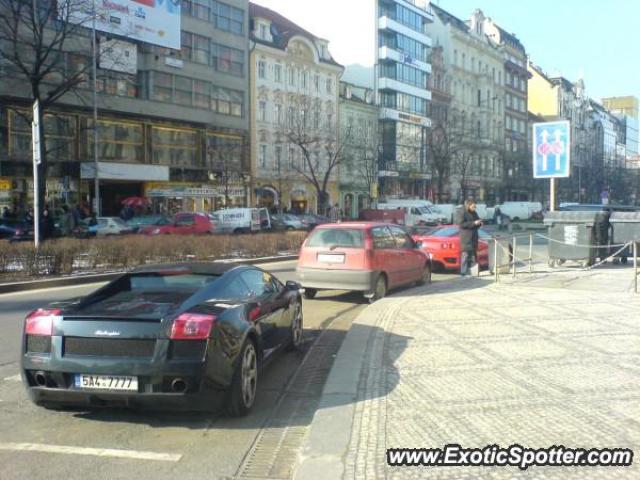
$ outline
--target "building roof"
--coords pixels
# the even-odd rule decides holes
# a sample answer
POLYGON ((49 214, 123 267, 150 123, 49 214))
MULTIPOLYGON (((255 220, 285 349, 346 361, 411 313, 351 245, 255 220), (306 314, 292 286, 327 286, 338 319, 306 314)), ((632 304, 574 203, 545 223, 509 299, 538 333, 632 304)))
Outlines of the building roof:
MULTIPOLYGON (((250 37, 252 41, 282 50, 286 50, 289 40, 293 37, 298 35, 306 38, 316 45, 316 42, 321 39, 275 11, 254 3, 249 3, 249 13, 251 20, 255 17, 263 18, 271 22, 271 33, 273 40, 272 42, 266 41, 253 35, 253 28, 250 33, 250 37)), ((334 60, 329 52, 329 60, 320 58, 321 62, 338 66, 342 66, 334 60)))
POLYGON ((501 41, 506 42, 504 43, 509 43, 520 51, 525 52, 525 48, 519 40, 514 34, 509 33, 498 25, 496 23, 496 26, 500 33, 501 41))
POLYGON ((433 3, 431 3, 431 7, 434 13, 438 15, 444 23, 449 23, 460 30, 467 32, 470 30, 469 26, 462 20, 456 17, 450 13, 433 3))

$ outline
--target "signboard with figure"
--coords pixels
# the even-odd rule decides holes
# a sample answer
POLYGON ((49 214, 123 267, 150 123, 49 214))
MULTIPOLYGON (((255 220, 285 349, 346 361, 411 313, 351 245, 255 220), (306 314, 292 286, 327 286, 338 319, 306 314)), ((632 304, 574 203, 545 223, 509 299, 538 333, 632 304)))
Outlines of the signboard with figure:
POLYGON ((534 178, 564 178, 570 176, 570 153, 571 149, 570 126, 570 121, 555 121, 553 122, 535 123, 533 126, 533 174, 534 178))

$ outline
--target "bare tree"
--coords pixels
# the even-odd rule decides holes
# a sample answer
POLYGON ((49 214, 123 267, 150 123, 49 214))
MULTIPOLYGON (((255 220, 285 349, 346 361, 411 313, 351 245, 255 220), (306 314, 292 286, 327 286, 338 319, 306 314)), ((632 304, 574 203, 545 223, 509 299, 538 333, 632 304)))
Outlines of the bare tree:
POLYGON ((224 137, 219 137, 211 136, 207 146, 208 162, 208 166, 211 172, 217 177, 223 188, 225 207, 229 205, 231 201, 231 197, 230 193, 232 184, 241 180, 242 174, 244 170, 245 146, 243 140, 238 138, 224 137))
MULTIPOLYGON (((6 73, 3 82, 13 79, 18 90, 27 86, 31 100, 39 102, 39 116, 40 152, 41 162, 38 168, 39 180, 39 203, 44 206, 47 167, 48 163, 47 134, 44 123, 46 117, 50 118, 53 114, 50 109, 62 100, 67 94, 75 94, 79 97, 80 87, 87 87, 92 63, 87 53, 89 42, 86 37, 86 27, 90 26, 95 14, 91 0, 0 0, 0 65, 3 65, 6 73)), ((31 108, 26 111, 15 109, 16 113, 29 123, 33 121, 31 108)))
POLYGON ((289 104, 290 112, 282 128, 281 135, 289 145, 294 146, 301 156, 301 162, 293 162, 290 167, 302 178, 316 190, 319 212, 326 213, 329 206, 329 195, 327 190, 332 176, 344 158, 344 148, 351 137, 350 129, 338 138, 335 120, 335 116, 328 116, 322 121, 316 113, 319 106, 310 97, 302 95, 291 99, 289 104))
POLYGON ((373 129, 364 128, 356 134, 350 125, 343 126, 343 131, 350 135, 350 140, 349 144, 345 146, 343 165, 349 168, 352 181, 367 191, 370 199, 374 187, 378 182, 378 164, 382 152, 381 139, 373 129))

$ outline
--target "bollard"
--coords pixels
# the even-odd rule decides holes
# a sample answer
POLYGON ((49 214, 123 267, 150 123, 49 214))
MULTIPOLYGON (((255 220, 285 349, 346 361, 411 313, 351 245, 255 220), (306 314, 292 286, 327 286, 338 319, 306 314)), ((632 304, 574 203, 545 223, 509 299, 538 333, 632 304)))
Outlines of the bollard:
POLYGON ((529 237, 529 273, 532 274, 533 272, 533 234, 530 233, 529 237))
POLYGON ((494 238, 494 271, 495 283, 499 283, 498 262, 498 243, 497 238, 494 238))
POLYGON ((516 268, 517 248, 517 237, 513 236, 513 247, 512 254, 510 260, 512 264, 512 276, 514 280, 516 277, 516 268))
POLYGON ((637 242, 633 240, 632 248, 633 262, 634 280, 633 278, 634 292, 638 294, 638 274, 637 267, 638 269, 637 254, 638 254, 637 247, 637 242))

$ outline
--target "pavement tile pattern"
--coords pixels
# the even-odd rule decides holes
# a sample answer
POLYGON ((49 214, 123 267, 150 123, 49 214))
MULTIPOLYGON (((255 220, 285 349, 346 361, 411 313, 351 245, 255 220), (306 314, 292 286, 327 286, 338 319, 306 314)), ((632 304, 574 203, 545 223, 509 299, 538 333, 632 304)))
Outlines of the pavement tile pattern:
POLYGON ((514 467, 387 467, 386 448, 438 448, 450 443, 479 448, 496 443, 505 447, 514 443, 536 448, 557 445, 588 448, 623 447, 640 451, 640 297, 624 293, 541 288, 521 285, 517 288, 476 279, 449 282, 443 286, 433 286, 427 295, 424 290, 410 290, 376 304, 368 315, 377 315, 377 327, 369 339, 358 390, 350 443, 345 459, 344 479, 497 479, 504 480, 537 479, 640 479, 640 458, 633 467, 533 467, 524 472, 514 467))

